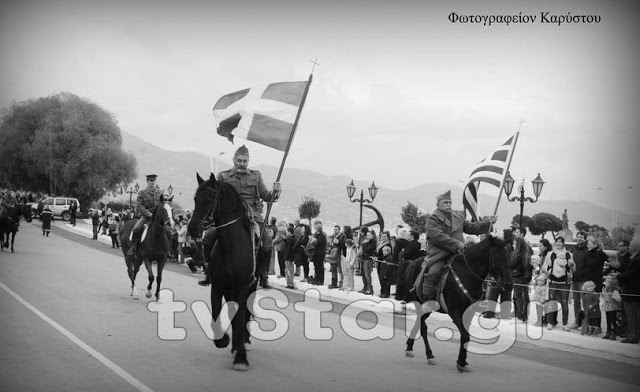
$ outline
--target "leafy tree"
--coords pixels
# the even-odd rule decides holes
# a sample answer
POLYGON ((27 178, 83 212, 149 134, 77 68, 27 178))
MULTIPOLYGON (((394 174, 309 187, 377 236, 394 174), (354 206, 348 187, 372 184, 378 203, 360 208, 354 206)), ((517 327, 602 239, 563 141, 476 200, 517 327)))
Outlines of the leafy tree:
POLYGON ((76 196, 85 212, 92 200, 97 200, 107 192, 116 188, 118 183, 129 182, 136 176, 136 161, 134 155, 123 152, 121 132, 114 115, 94 103, 70 93, 61 93, 42 98, 14 103, 8 108, 3 109, 0 115, 0 164, 0 185, 31 190, 49 190, 52 194, 76 196))
POLYGON ((582 221, 576 221, 576 223, 574 225, 577 231, 584 231, 585 233, 589 232, 590 225, 582 221))
POLYGON ((634 237, 636 232, 635 227, 631 226, 621 227, 623 226, 618 226, 611 230, 610 237, 614 246, 609 247, 608 249, 615 249, 615 245, 619 242, 623 240, 627 240, 627 241, 631 242, 634 237))
POLYGON ((413 229, 423 234, 426 230, 426 222, 430 214, 422 212, 413 202, 408 201, 406 206, 401 208, 401 219, 413 229))
POLYGON ((543 239, 547 232, 551 232, 555 240, 557 234, 562 228, 562 223, 561 219, 554 215, 549 213, 539 213, 532 216, 532 221, 535 227, 529 227, 529 231, 534 235, 541 235, 543 239))
POLYGON ((299 204, 298 209, 299 215, 301 219, 309 219, 309 223, 320 214, 321 204, 319 201, 310 196, 304 196, 299 204))

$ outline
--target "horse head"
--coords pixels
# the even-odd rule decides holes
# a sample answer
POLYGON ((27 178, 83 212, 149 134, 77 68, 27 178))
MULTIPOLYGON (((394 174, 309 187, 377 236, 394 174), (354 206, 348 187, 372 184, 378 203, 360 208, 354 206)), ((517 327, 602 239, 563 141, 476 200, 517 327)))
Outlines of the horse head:
POLYGON ((511 287, 511 272, 509 266, 509 255, 507 251, 505 242, 501 238, 490 235, 487 236, 486 242, 488 241, 490 256, 490 263, 489 274, 496 279, 498 287, 503 288, 511 287))
POLYGON ((153 215, 153 219, 159 226, 164 227, 168 225, 173 229, 175 225, 175 222, 173 218, 172 206, 171 203, 173 199, 173 196, 169 196, 161 195, 160 200, 161 204, 156 207, 156 211, 153 215))
POLYGON ((220 192, 219 187, 219 183, 212 172, 210 178, 206 181, 197 173, 197 177, 198 187, 194 196, 194 208, 191 219, 188 226, 188 231, 191 236, 195 238, 199 237, 203 231, 210 227, 219 213, 219 206, 220 202, 219 197, 220 192))

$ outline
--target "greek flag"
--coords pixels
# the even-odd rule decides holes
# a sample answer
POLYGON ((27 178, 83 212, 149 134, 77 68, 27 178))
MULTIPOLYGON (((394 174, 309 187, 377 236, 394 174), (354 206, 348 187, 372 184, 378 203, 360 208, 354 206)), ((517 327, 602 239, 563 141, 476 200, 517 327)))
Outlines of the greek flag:
POLYGON ((517 132, 503 144, 494 150, 484 159, 479 162, 471 173, 464 190, 463 195, 463 204, 465 212, 470 218, 474 222, 478 220, 477 208, 478 202, 478 190, 481 183, 487 183, 497 187, 502 191, 502 185, 515 145, 515 140, 517 140, 517 132))
POLYGON ((213 108, 213 113, 216 121, 217 133, 233 142, 234 137, 238 137, 264 145, 285 152, 308 82, 279 82, 245 89, 223 96, 216 103, 213 108))

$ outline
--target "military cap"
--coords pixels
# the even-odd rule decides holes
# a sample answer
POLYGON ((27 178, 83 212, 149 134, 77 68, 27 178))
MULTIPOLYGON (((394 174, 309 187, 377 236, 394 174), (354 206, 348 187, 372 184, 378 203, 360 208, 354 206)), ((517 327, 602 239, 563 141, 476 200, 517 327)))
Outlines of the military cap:
POLYGON ((240 155, 249 157, 249 152, 245 145, 242 145, 242 146, 238 148, 234 155, 234 157, 238 156, 240 155))
POLYGON ((437 202, 443 201, 444 200, 451 201, 451 191, 449 190, 444 193, 437 196, 437 202))
POLYGON ((158 176, 155 174, 150 174, 146 176, 146 179, 149 180, 156 180, 158 176))

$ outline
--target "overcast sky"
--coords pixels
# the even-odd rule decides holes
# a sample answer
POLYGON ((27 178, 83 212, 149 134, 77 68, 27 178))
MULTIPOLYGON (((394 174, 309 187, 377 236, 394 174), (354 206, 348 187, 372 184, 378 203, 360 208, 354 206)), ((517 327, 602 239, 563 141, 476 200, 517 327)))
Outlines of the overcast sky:
MULTIPOLYGON (((601 1, 495 2, 359 1, 339 1, 120 2, 20 1, 0 4, 0 106, 65 90, 90 99, 115 114, 121 129, 169 150, 194 150, 229 160, 237 146, 216 135, 212 107, 220 96, 261 82, 307 80, 314 58, 319 62, 287 166, 314 170, 331 175, 346 175, 397 190, 434 182, 456 184, 467 179, 474 165, 516 131, 520 120, 525 119, 511 169, 513 177, 529 182, 540 172, 546 183, 541 198, 583 200, 640 214, 640 176, 638 166, 640 92, 637 13, 630 2, 601 1), (537 15, 536 23, 491 26, 451 23, 447 17, 454 11, 460 14, 499 15, 510 14, 537 15), (601 23, 559 25, 540 23, 542 11, 555 15, 599 15, 601 23)), ((283 153, 250 143, 252 164, 278 165, 283 153)))

